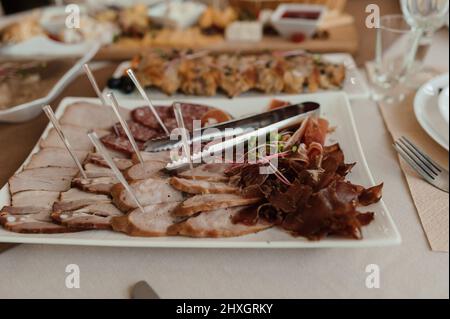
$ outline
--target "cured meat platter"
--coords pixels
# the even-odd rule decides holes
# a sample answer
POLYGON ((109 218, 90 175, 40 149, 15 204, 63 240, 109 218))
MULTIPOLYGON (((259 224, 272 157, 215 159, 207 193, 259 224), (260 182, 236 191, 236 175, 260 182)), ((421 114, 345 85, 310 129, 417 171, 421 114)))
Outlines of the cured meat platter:
MULTIPOLYGON (((63 244, 105 246, 149 247, 200 247, 281 248, 358 247, 383 246, 401 243, 400 235, 386 207, 380 197, 368 204, 367 209, 372 213, 359 215, 372 218, 361 230, 361 235, 356 238, 325 237, 320 240, 309 240, 303 237, 294 237, 280 229, 257 224, 249 228, 232 226, 233 230, 241 229, 240 236, 224 238, 195 238, 178 236, 144 237, 138 236, 152 236, 152 232, 142 232, 142 228, 136 227, 139 216, 131 222, 129 216, 119 217, 121 212, 116 209, 129 209, 133 204, 118 187, 113 187, 112 192, 117 207, 112 206, 110 201, 102 201, 99 205, 113 215, 118 215, 114 229, 128 233, 132 236, 103 229, 101 222, 105 220, 102 215, 94 216, 96 230, 59 233, 63 230, 66 221, 73 217, 66 214, 63 205, 73 204, 79 191, 72 189, 60 194, 72 199, 68 202, 60 201, 53 206, 52 219, 58 219, 61 224, 51 224, 50 234, 33 234, 33 227, 40 228, 41 222, 24 224, 32 230, 27 234, 0 229, 0 242, 63 244)), ((322 93, 313 94, 285 96, 281 98, 292 103, 311 101, 321 104, 321 118, 325 119, 332 129, 325 144, 331 144, 339 142, 348 163, 356 162, 357 166, 350 165, 348 179, 352 184, 363 185, 370 190, 379 188, 371 175, 363 154, 347 97, 342 93, 322 93)), ((49 126, 25 163, 27 170, 22 171, 23 167, 0 191, 0 206, 11 205, 10 193, 14 194, 13 201, 30 204, 35 200, 46 201, 36 193, 31 196, 15 196, 24 192, 29 195, 30 177, 33 183, 39 184, 41 180, 36 172, 59 175, 52 182, 55 191, 65 187, 67 176, 73 175, 69 157, 60 155, 55 134, 49 126), (29 170, 40 166, 40 170, 29 170), (67 169, 55 168, 61 165, 67 169)), ((104 127, 114 124, 114 119, 107 118, 104 108, 97 99, 83 98, 65 98, 59 106, 56 115, 62 125, 90 127, 95 129, 99 135, 107 136, 104 127)), ((210 105, 220 110, 225 111, 235 118, 251 114, 264 112, 271 99, 266 97, 243 97, 231 100, 227 99, 205 99, 183 100, 184 103, 210 105)), ((145 180, 140 182, 139 187, 146 187, 146 183, 158 189, 164 197, 171 194, 175 197, 182 195, 167 187, 162 180, 145 180)), ((190 192, 201 183, 178 176, 170 182, 175 188, 190 192)), ((81 158, 86 156, 86 138, 77 135, 77 130, 69 134, 80 141, 75 154, 81 158)), ((21 213, 14 215, 14 206, 3 224, 21 228, 21 213)), ((123 113, 130 113, 128 109, 133 109, 143 104, 140 100, 129 100, 124 107, 123 113)), ((185 200, 178 210, 181 215, 189 214, 193 206, 189 206, 189 200, 185 200)), ((172 209, 170 202, 163 207, 146 206, 144 214, 150 214, 155 210, 172 209)), ((229 194, 222 194, 218 196, 225 202, 242 198, 229 194)), ((133 170, 127 170, 127 175, 139 174, 143 167, 139 166, 133 170)), ((154 101, 155 105, 170 106, 172 101, 154 101)), ((181 227, 178 223, 178 234, 189 233, 189 228, 181 227)), ((230 187, 220 183, 221 192, 227 192, 230 187)), ((117 166, 127 163, 127 159, 117 160, 117 166)), ((102 194, 92 194, 92 198, 98 199, 102 194)), ((82 210, 78 210, 78 216, 84 216, 82 210)), ((145 174, 152 169, 145 166, 145 174)), ((243 204, 250 204, 248 197, 243 204)), ((213 198, 215 194, 203 195, 213 198)), ((46 195, 53 196, 49 190, 46 195)), ((97 186, 106 186, 100 182, 97 186)), ((91 185, 80 185, 87 188, 91 185)))

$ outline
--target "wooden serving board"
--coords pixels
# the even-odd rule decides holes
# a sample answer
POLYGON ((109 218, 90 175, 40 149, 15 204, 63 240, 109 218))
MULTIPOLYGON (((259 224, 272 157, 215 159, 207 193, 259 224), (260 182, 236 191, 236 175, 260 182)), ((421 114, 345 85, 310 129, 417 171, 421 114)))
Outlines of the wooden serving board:
MULTIPOLYGON (((265 36, 262 41, 256 43, 242 42, 229 42, 222 38, 207 44, 197 45, 197 46, 186 43, 180 44, 174 43, 169 46, 157 46, 145 44, 139 40, 126 40, 103 47, 97 54, 95 59, 100 60, 127 60, 146 50, 156 48, 180 48, 205 49, 224 52, 229 51, 245 51, 276 50, 290 50, 303 49, 318 53, 335 52, 343 52, 353 54, 358 50, 358 38, 357 31, 352 19, 347 19, 347 24, 344 19, 344 23, 339 23, 335 24, 330 21, 327 25, 326 29, 330 36, 325 39, 308 39, 300 43, 296 43, 277 36, 265 36)), ((345 17, 340 16, 340 21, 345 17)))

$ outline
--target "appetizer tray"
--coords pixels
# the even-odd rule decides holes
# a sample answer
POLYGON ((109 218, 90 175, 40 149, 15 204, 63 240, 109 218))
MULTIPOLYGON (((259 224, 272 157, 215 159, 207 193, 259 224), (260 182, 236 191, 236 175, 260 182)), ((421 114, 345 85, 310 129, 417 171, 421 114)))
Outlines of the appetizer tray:
MULTIPOLYGON (((346 73, 346 77, 341 91, 345 92, 350 99, 365 99, 370 97, 370 91, 366 81, 361 75, 353 58, 349 53, 330 53, 321 55, 322 59, 333 63, 345 65, 346 73)), ((193 98, 193 96, 189 96, 179 93, 169 96, 155 88, 145 89, 152 99, 180 99, 193 98)), ((104 88, 104 94, 108 91, 113 91, 116 97, 120 100, 139 99, 141 94, 136 90, 129 94, 126 94, 117 89, 104 88)), ((126 70, 130 67, 130 62, 128 61, 120 63, 112 76, 116 78, 124 74, 126 70)), ((266 94, 254 91, 241 94, 240 97, 254 97, 263 96, 266 94)), ((207 99, 224 98, 226 97, 223 93, 220 93, 215 96, 207 99)), ((279 94, 279 96, 284 97, 290 95, 284 94, 279 94)))
MULTIPOLYGON (((145 247, 183 247, 206 248, 327 248, 369 247, 393 245, 401 243, 401 237, 382 199, 377 203, 367 207, 367 210, 375 213, 375 220, 362 230, 363 239, 357 240, 328 237, 320 241, 309 241, 302 237, 294 237, 281 230, 273 228, 254 234, 239 237, 227 238, 218 238, 160 237, 147 238, 141 237, 131 237, 120 233, 109 231, 88 231, 60 234, 25 234, 15 233, 0 229, 0 242, 102 246, 145 247)), ((327 119, 335 130, 329 136, 327 144, 339 142, 346 156, 347 162, 358 162, 348 177, 352 183, 368 186, 376 185, 364 157, 347 95, 341 92, 330 93, 297 95, 279 97, 293 103, 308 101, 313 101, 321 104, 321 116, 327 119)), ((187 102, 205 103, 227 111, 236 118, 249 114, 263 112, 273 97, 241 97, 232 100, 224 98, 183 100, 187 102)), ((61 117, 64 113, 67 106, 75 102, 84 101, 94 103, 99 103, 98 99, 73 97, 63 99, 57 110, 56 117, 61 117)), ((9 205, 10 201, 8 183, 0 191, 0 206, 9 205)), ((132 108, 143 105, 141 100, 130 100, 123 107, 132 108)), ((154 101, 156 105, 170 105, 172 101, 167 100, 154 101)), ((24 164, 30 159, 31 155, 40 149, 38 143, 24 164)), ((50 129, 49 125, 41 136, 45 138, 50 129)))

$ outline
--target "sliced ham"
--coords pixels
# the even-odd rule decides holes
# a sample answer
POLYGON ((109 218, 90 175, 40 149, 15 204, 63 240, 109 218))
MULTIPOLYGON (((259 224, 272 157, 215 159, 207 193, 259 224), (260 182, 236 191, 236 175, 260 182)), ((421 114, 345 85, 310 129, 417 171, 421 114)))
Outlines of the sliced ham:
MULTIPOLYGON (((62 125, 61 128, 64 134, 69 142, 71 146, 74 150, 88 151, 93 149, 93 145, 87 135, 88 129, 86 128, 70 125, 62 125)), ((53 147, 58 148, 65 148, 65 147, 58 134, 54 128, 49 131, 49 132, 46 138, 41 141, 40 144, 41 148, 53 147)), ((96 130, 97 134, 101 137, 107 134, 109 131, 101 130, 96 130)))
MULTIPOLYGON (((117 122, 117 118, 114 113, 111 107, 102 105, 83 102, 68 105, 63 115, 60 120, 60 123, 64 125, 70 125, 82 127, 89 129, 93 129, 100 128, 109 129, 117 122)), ((120 109, 120 112, 125 119, 130 119, 130 111, 125 109, 120 109)))
MULTIPOLYGON (((148 152, 142 151, 141 153, 141 157, 142 157, 144 161, 160 161, 165 162, 167 163, 171 161, 170 158, 170 153, 169 151, 155 152, 148 152)), ((135 163, 139 163, 139 160, 135 153, 132 156, 132 161, 135 163)))
POLYGON ((184 201, 174 212, 175 215, 180 216, 190 216, 200 212, 210 211, 218 209, 239 206, 250 205, 258 202, 262 199, 258 198, 246 198, 238 195, 232 194, 205 194, 201 195, 196 195, 184 201))
POLYGON ((164 176, 164 172, 162 171, 165 167, 167 163, 160 161, 146 161, 143 166, 141 163, 139 163, 132 166, 125 171, 125 177, 130 180, 140 180, 150 178, 154 178, 164 176))
POLYGON ((40 167, 42 168, 25 169, 19 173, 21 176, 28 177, 41 177, 54 178, 67 177, 69 178, 74 176, 78 173, 78 169, 76 168, 60 167, 40 167))
POLYGON ((72 180, 72 185, 84 191, 92 193, 110 195, 111 189, 115 184, 119 182, 116 177, 98 177, 96 178, 86 178, 88 179, 80 178, 76 178, 72 180))
POLYGON ((84 167, 86 175, 90 178, 105 177, 111 177, 115 176, 114 172, 109 168, 98 165, 97 164, 87 163, 88 164, 84 164, 84 167))
POLYGON ((220 182, 211 182, 203 180, 192 180, 181 178, 175 177, 170 178, 170 184, 175 188, 181 191, 191 194, 236 194, 239 192, 239 188, 220 182))
POLYGON ((76 188, 72 188, 65 192, 62 192, 60 195, 59 201, 64 202, 72 202, 80 200, 87 200, 104 201, 108 201, 109 197, 106 195, 97 194, 89 193, 83 191, 76 188))
MULTIPOLYGON (((30 162, 26 166, 27 169, 43 167, 55 167, 72 168, 76 168, 76 165, 67 150, 59 148, 45 148, 32 155, 30 162)), ((75 151, 75 153, 80 162, 83 162, 87 154, 87 151, 75 151)))
POLYGON ((73 176, 77 173, 77 169, 73 168, 51 167, 47 167, 43 168, 25 169, 9 179, 10 191, 13 194, 18 192, 31 190, 42 191, 66 191, 70 186, 70 182, 73 176))
POLYGON ((57 202, 60 192, 54 191, 32 191, 24 191, 16 193, 12 195, 11 202, 12 206, 17 207, 22 207, 33 206, 47 208, 51 208, 56 200, 57 202))
POLYGON ((141 236, 148 237, 163 236, 167 235, 167 230, 173 223, 174 219, 172 212, 179 203, 177 201, 172 203, 165 203, 152 205, 144 207, 144 213, 140 209, 136 209, 124 216, 117 217, 113 217, 111 223, 114 230, 122 232, 132 236, 141 236))
POLYGON ((99 203, 110 203, 111 199, 107 195, 90 193, 86 192, 80 190, 75 188, 72 188, 65 192, 62 192, 58 201, 54 203, 53 207, 53 211, 64 211, 73 209, 75 207, 87 206, 87 205, 99 203))
POLYGON ((192 170, 187 170, 179 173, 178 176, 184 178, 191 179, 193 178, 197 180, 205 180, 213 182, 224 182, 228 181, 228 177, 223 174, 230 166, 230 164, 222 163, 212 163, 210 164, 203 164, 193 168, 192 170))
POLYGON ((83 229, 83 230, 90 229, 111 229, 111 219, 115 216, 120 216, 123 214, 111 203, 103 202, 86 205, 81 203, 77 205, 67 206, 68 210, 54 210, 51 215, 51 218, 59 224, 72 228, 83 229))
POLYGON ((52 191, 67 191, 70 187, 71 181, 71 177, 55 177, 47 178, 39 176, 34 176, 30 175, 28 176, 24 176, 20 173, 10 178, 9 183, 9 189, 11 194, 14 194, 18 192, 31 190, 52 191))
POLYGON ((61 233, 73 231, 75 230, 66 227, 52 223, 50 216, 51 210, 47 208, 33 206, 31 207, 17 207, 5 206, 0 212, 0 224, 6 229, 13 232, 24 233, 61 233))
POLYGON ((255 233, 271 227, 271 224, 259 222, 254 225, 249 226, 241 224, 236 224, 232 222, 233 216, 246 207, 233 207, 231 208, 225 208, 219 209, 206 213, 202 213, 196 216, 190 218, 182 222, 170 226, 168 230, 169 235, 177 235, 195 237, 211 237, 215 238, 220 237, 229 237, 240 236, 255 233))
MULTIPOLYGON (((146 206, 154 204, 175 202, 179 202, 183 200, 183 194, 177 190, 171 187, 168 180, 150 178, 148 179, 131 182, 130 185, 139 201, 141 205, 146 206)), ((137 206, 131 195, 127 192, 121 184, 116 184, 112 189, 111 193, 112 195, 114 204, 123 211, 128 211, 138 207, 137 206)))
MULTIPOLYGON (((104 160, 102 155, 97 153, 90 153, 86 159, 85 164, 90 163, 109 168, 109 166, 105 160, 104 160)), ((115 164, 118 168, 120 170, 124 170, 130 167, 134 164, 131 159, 125 158, 112 157, 115 164)))

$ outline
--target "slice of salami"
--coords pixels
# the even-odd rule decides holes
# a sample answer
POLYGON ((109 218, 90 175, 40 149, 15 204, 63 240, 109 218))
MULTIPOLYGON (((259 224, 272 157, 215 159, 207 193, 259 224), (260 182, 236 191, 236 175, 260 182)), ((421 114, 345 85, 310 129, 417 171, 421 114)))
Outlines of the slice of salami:
MULTIPOLYGON (((147 127, 153 129, 158 130, 162 130, 157 120, 149 108, 150 107, 139 107, 132 111, 131 115, 134 121, 147 127)), ((163 121, 169 117, 168 112, 171 108, 163 106, 154 106, 158 114, 163 121)))
MULTIPOLYGON (((181 106, 183 114, 185 125, 188 130, 192 130, 193 126, 192 120, 200 120, 203 115, 212 108, 204 105, 195 104, 187 103, 181 103, 181 106)), ((159 130, 161 129, 156 119, 148 107, 141 107, 136 109, 132 112, 132 116, 135 121, 147 127, 159 130)), ((170 131, 177 127, 177 125, 172 107, 156 106, 156 110, 164 123, 168 129, 170 131)))
MULTIPOLYGON (((131 120, 130 119, 127 123, 135 140, 143 142, 145 142, 151 139, 161 136, 161 132, 155 129, 153 129, 131 120)), ((119 136, 126 137, 126 134, 120 123, 116 123, 113 127, 113 131, 119 136)))
MULTIPOLYGON (((111 133, 101 138, 101 140, 105 146, 112 149, 126 154, 131 155, 135 152, 134 151, 131 144, 127 138, 128 137, 118 136, 113 133, 111 133)), ((144 143, 136 141, 137 145, 141 151, 144 147, 144 143)))

